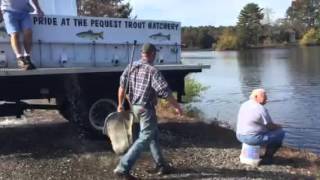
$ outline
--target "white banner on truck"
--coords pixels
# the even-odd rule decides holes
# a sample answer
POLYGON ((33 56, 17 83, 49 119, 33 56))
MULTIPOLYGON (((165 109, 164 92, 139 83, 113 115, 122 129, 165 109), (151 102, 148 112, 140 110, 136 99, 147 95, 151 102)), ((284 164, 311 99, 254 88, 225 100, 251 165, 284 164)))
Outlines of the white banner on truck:
MULTIPOLYGON (((74 16, 47 16, 39 17, 35 15, 32 16, 33 28, 33 46, 32 59, 37 67, 88 67, 105 66, 124 65, 128 63, 130 49, 133 42, 137 41, 137 49, 141 48, 142 44, 147 42, 155 44, 157 51, 156 63, 163 64, 173 64, 180 63, 181 47, 181 26, 179 22, 167 21, 137 20, 133 19, 115 18, 84 17, 74 16)), ((10 46, 9 37, 6 33, 5 28, 0 23, 0 52, 3 51, 5 56, 7 67, 15 67, 15 56, 10 46)), ((137 61, 140 57, 138 49, 133 58, 137 61)))
POLYGON ((120 43, 132 42, 136 40, 141 43, 148 42, 159 44, 180 44, 180 23, 177 22, 165 21, 131 20, 132 19, 114 18, 105 18, 85 17, 63 16, 49 16, 41 17, 33 16, 34 30, 34 40, 53 43, 86 43, 94 41, 98 44, 101 43, 120 43))

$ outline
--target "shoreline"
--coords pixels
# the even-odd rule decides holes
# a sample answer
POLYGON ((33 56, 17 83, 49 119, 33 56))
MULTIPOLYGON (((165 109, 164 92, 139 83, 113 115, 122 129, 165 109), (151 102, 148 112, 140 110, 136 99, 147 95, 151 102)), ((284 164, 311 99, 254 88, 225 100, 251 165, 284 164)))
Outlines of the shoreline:
MULTIPOLYGON (((205 124, 209 126, 216 126, 216 127, 221 129, 221 131, 232 131, 234 135, 234 138, 230 137, 226 140, 230 141, 234 141, 235 140, 239 142, 240 143, 236 138, 236 133, 235 131, 228 123, 217 120, 211 121, 211 122, 200 120, 196 118, 183 117, 183 120, 179 119, 175 119, 173 116, 175 115, 170 116, 164 115, 160 115, 156 114, 161 118, 160 123, 166 123, 172 121, 176 122, 177 121, 183 123, 181 122, 196 123, 201 123, 205 124), (172 119, 170 121, 166 120, 168 119, 172 119)), ((282 148, 293 151, 298 151, 302 153, 309 153, 319 157, 320 159, 320 153, 312 152, 312 150, 308 149, 299 148, 293 147, 287 145, 283 145, 282 148)))
MULTIPOLYGON (((160 130, 163 125, 167 131, 168 128, 166 124, 175 123, 176 128, 170 130, 178 134, 188 134, 189 138, 191 136, 196 139, 200 138, 199 139, 205 143, 209 144, 213 143, 213 144, 217 143, 218 146, 213 145, 212 148, 217 150, 221 146, 227 147, 222 151, 232 154, 236 156, 237 160, 235 161, 229 158, 225 159, 227 161, 233 161, 238 164, 240 164, 238 157, 240 154, 241 148, 241 144, 236 138, 235 132, 227 124, 219 122, 218 120, 211 123, 207 123, 196 118, 191 118, 187 117, 177 118, 172 114, 168 113, 163 113, 163 111, 159 109, 158 114, 160 121, 160 130), (216 141, 214 143, 209 141, 216 141), (235 149, 237 153, 234 152, 235 149), (180 130, 179 126, 181 126, 180 130)), ((306 149, 299 149, 287 146, 283 146, 275 156, 275 164, 270 166, 258 166, 262 168, 267 167, 276 167, 280 169, 289 167, 291 167, 285 170, 292 174, 301 175, 307 175, 307 177, 317 178, 320 178, 320 154, 317 154, 306 149)), ((239 165, 241 166, 247 166, 245 165, 239 165)))
POLYGON ((201 48, 182 48, 182 51, 187 51, 191 52, 198 51, 215 51, 219 52, 228 51, 244 51, 248 50, 263 49, 284 49, 294 47, 299 47, 303 48, 304 46, 308 47, 315 46, 320 46, 320 44, 305 45, 301 45, 298 43, 289 43, 287 44, 278 44, 264 45, 252 47, 243 49, 225 50, 216 50, 212 48, 203 49, 201 48))
MULTIPOLYGON (((164 108, 160 108, 158 106, 157 111, 157 115, 161 121, 159 122, 171 122, 165 119, 170 119, 171 121, 178 122, 182 122, 201 123, 209 125, 213 125, 219 128, 221 128, 222 131, 232 131, 234 134, 234 138, 230 138, 232 139, 233 142, 234 140, 235 139, 238 143, 238 141, 236 138, 235 130, 227 123, 222 121, 220 121, 217 119, 215 119, 209 122, 209 121, 202 120, 198 118, 196 118, 184 116, 181 118, 177 118, 174 113, 175 112, 166 112, 164 108)), ((312 152, 312 150, 300 148, 292 147, 286 145, 282 147, 295 151, 299 151, 313 154, 319 157, 320 159, 320 153, 312 152)))

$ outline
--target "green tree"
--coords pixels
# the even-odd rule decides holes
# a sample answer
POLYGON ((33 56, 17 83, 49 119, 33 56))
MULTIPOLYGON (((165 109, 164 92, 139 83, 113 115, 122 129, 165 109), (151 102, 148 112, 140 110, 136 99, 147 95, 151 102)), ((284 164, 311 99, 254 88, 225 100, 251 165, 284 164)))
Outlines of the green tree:
POLYGON ((182 44, 189 48, 211 48, 212 46, 212 44, 216 43, 216 42, 218 38, 222 33, 222 32, 225 27, 204 26, 203 26, 199 26, 201 27, 182 27, 182 44))
POLYGON ((197 28, 191 27, 183 27, 182 30, 182 44, 186 45, 186 47, 190 48, 194 48, 196 45, 197 34, 198 34, 197 28))
POLYGON ((207 30, 201 29, 200 28, 197 39, 197 43, 198 47, 200 47, 202 49, 207 49, 212 47, 213 39, 206 31, 207 30))
POLYGON ((280 19, 275 22, 275 24, 271 27, 272 29, 271 38, 273 42, 278 43, 286 43, 290 41, 290 33, 292 33, 294 32, 289 22, 285 19, 280 19))
POLYGON ((114 17, 127 18, 129 17, 132 10, 132 9, 129 3, 123 3, 123 0, 77 0, 77 6, 78 14, 81 15, 86 16, 107 17, 114 17))
POLYGON ((320 0, 295 0, 297 1, 293 1, 291 6, 287 9, 286 16, 287 14, 287 19, 290 21, 291 25, 299 34, 300 35, 304 34, 308 30, 313 27, 320 27, 320 10, 319 12, 320 6, 320 0))
POLYGON ((221 36, 220 36, 218 41, 217 44, 216 50, 233 50, 237 49, 237 45, 238 41, 236 33, 232 31, 233 30, 227 28, 227 29, 224 30, 221 36))
POLYGON ((258 4, 253 3, 249 3, 242 9, 238 18, 237 28, 237 32, 239 40, 239 44, 240 48, 245 48, 257 45, 262 35, 263 28, 260 22, 263 18, 264 16, 262 12, 263 9, 259 8, 258 4))
POLYGON ((320 34, 319 30, 315 29, 316 28, 311 28, 303 37, 300 42, 301 45, 314 45, 319 43, 320 41, 320 34))

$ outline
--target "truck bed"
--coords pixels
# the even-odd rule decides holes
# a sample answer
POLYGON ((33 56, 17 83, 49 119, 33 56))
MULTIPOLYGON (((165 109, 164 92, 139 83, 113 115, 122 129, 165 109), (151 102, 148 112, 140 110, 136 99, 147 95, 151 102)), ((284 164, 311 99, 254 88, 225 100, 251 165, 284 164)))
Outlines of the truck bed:
MULTIPOLYGON (((26 70, 14 69, 0 69, 0 77, 11 76, 9 77, 16 76, 31 76, 52 75, 56 75, 61 74, 59 75, 68 74, 89 74, 93 73, 122 72, 126 66, 110 66, 108 67, 76 67, 69 68, 65 67, 59 68, 39 68, 34 70, 24 71, 26 70)), ((155 65, 159 70, 164 71, 182 71, 195 72, 199 72, 203 69, 209 68, 209 66, 207 65, 195 65, 173 64, 169 64, 167 65, 155 65)))

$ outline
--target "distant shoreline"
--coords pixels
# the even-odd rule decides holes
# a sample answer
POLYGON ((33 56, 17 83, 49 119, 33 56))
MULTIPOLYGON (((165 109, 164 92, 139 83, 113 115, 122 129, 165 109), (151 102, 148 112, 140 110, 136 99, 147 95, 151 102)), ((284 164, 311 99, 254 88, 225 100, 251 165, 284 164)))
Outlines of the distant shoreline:
MULTIPOLYGON (((182 51, 214 51, 218 51, 216 52, 223 51, 238 51, 247 50, 264 49, 282 49, 294 47, 303 47, 305 46, 302 46, 298 43, 291 43, 289 44, 280 44, 264 45, 252 47, 244 49, 226 50, 215 50, 211 48, 204 49, 200 48, 182 48, 182 51)), ((306 47, 320 46, 320 44, 314 44, 310 45, 306 45, 305 47, 306 47)))

